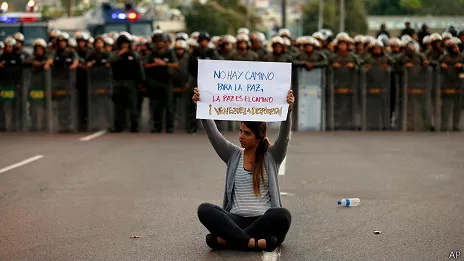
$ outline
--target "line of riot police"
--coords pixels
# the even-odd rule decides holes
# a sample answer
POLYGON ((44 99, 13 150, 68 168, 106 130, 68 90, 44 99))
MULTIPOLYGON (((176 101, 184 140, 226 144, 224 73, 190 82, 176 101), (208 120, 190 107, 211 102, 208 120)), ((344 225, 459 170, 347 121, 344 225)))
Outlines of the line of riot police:
MULTIPOLYGON (((21 35, 16 34, 4 40, 5 49, 0 56, 0 131, 33 130, 74 131, 92 131, 107 128, 117 133, 126 129, 138 133, 143 125, 149 124, 151 131, 172 133, 181 122, 188 133, 196 132, 195 106, 190 100, 197 78, 197 60, 202 59, 277 62, 290 62, 294 64, 292 88, 296 89, 298 111, 296 121, 308 125, 308 117, 317 117, 317 129, 349 130, 364 129, 383 130, 392 129, 415 130, 459 130, 459 121, 462 108, 462 69, 463 57, 460 50, 461 42, 447 33, 429 35, 420 45, 407 35, 399 39, 381 35, 377 38, 359 35, 352 37, 345 33, 340 33, 334 37, 330 30, 324 29, 309 36, 304 36, 292 39, 289 29, 283 29, 267 43, 265 35, 259 32, 251 32, 246 28, 240 28, 236 35, 211 36, 206 32, 177 33, 174 40, 160 30, 155 30, 150 40, 124 33, 111 32, 94 38, 87 32, 77 32, 74 38, 63 32, 51 31, 49 43, 39 38, 34 43, 34 53, 29 55, 21 50, 21 35), (141 122, 143 100, 149 100, 150 119, 146 122, 141 122), (315 115, 308 115, 309 111, 317 111, 315 115)), ((218 121, 220 130, 234 129, 235 123, 218 121)))

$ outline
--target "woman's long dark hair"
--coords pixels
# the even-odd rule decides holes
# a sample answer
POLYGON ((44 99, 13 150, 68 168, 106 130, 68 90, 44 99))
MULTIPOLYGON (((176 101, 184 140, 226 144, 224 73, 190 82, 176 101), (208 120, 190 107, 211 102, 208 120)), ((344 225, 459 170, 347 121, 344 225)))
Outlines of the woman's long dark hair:
POLYGON ((264 157, 270 145, 269 140, 266 135, 267 130, 267 126, 266 122, 254 122, 244 121, 243 123, 254 133, 256 137, 259 141, 255 154, 255 159, 253 167, 253 188, 255 196, 260 196, 260 182, 264 183, 265 179, 264 178, 265 166, 264 161, 264 157))

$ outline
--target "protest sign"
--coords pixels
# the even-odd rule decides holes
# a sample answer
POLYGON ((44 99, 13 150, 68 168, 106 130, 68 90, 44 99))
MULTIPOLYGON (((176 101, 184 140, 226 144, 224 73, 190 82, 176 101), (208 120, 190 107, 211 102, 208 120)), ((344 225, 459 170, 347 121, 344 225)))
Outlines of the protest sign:
POLYGON ((288 105, 286 98, 291 86, 291 63, 263 62, 232 61, 214 60, 199 60, 198 67, 198 86, 200 94, 200 100, 197 104, 197 119, 203 119, 249 121, 263 121, 270 122, 285 121, 288 113, 288 105))

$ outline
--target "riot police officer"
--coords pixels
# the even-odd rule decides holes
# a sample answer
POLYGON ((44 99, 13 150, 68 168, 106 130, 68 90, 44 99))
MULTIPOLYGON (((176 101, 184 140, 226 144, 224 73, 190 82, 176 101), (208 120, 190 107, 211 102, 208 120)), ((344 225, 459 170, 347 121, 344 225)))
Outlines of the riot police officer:
POLYGON ((118 37, 116 42, 117 50, 110 57, 110 62, 112 70, 113 80, 113 99, 115 110, 114 128, 110 131, 121 132, 125 129, 126 121, 125 113, 126 109, 129 110, 130 116, 130 128, 131 132, 139 132, 139 116, 137 108, 137 87, 144 79, 144 72, 142 67, 142 63, 137 53, 131 47, 133 37, 126 32, 122 32, 118 37))
POLYGON ((27 59, 32 55, 23 50, 24 39, 24 35, 22 33, 18 32, 14 34, 13 37, 16 41, 16 52, 18 52, 20 54, 23 61, 27 60, 27 59))
POLYGON ((265 44, 266 38, 264 34, 260 32, 255 32, 250 35, 251 46, 251 50, 255 52, 258 56, 258 60, 262 60, 263 57, 268 54, 268 52, 265 47, 265 44))
POLYGON ((19 85, 21 81, 22 61, 20 54, 15 51, 16 40, 11 37, 6 37, 4 40, 5 47, 4 51, 0 56, 0 127, 0 131, 6 131, 4 130, 15 131, 19 126, 19 112, 16 108, 20 101, 19 90, 19 85))
POLYGON ((162 131, 163 123, 163 115, 165 112, 165 127, 167 133, 174 133, 174 98, 172 82, 172 72, 171 68, 175 69, 178 68, 178 62, 173 51, 169 47, 169 39, 167 34, 158 34, 153 37, 153 41, 155 45, 155 49, 148 55, 144 63, 147 80, 149 88, 148 92, 150 97, 150 101, 153 118, 153 126, 152 133, 159 133, 162 131))
POLYGON ((251 46, 251 44, 248 35, 242 34, 237 36, 236 41, 237 47, 235 52, 231 55, 230 56, 229 60, 246 61, 256 61, 258 60, 258 56, 254 51, 250 50, 251 46))
POLYGON ((446 52, 439 60, 443 75, 442 83, 446 83, 441 88, 441 130, 445 131, 449 130, 448 126, 449 118, 452 118, 452 131, 459 131, 460 127, 461 103, 462 81, 458 75, 463 72, 464 55, 459 50, 460 39, 456 38, 452 38, 446 42, 446 52))
POLYGON ((310 36, 305 38, 301 40, 302 50, 298 56, 298 60, 294 63, 298 65, 305 66, 307 70, 311 70, 311 69, 324 67, 328 66, 328 59, 323 52, 318 50, 319 42, 315 38, 310 36))
MULTIPOLYGON (((207 32, 203 32, 198 34, 198 46, 192 52, 189 59, 189 71, 193 79, 192 83, 189 90, 189 97, 193 96, 193 90, 196 85, 197 87, 198 73, 198 59, 216 60, 220 60, 221 58, 215 49, 208 48, 208 44, 210 40, 210 36, 207 32)), ((195 105, 191 99, 189 99, 188 112, 188 120, 187 124, 189 133, 194 133, 197 131, 196 110, 195 105)))
POLYGON ((276 36, 271 39, 271 41, 273 52, 268 54, 263 57, 263 61, 268 62, 287 62, 291 63, 293 61, 292 60, 291 56, 284 54, 284 40, 281 36, 276 36))
MULTIPOLYGON (((180 39, 175 42, 174 49, 175 54, 179 64, 179 67, 174 71, 173 78, 173 86, 175 91, 174 104, 174 110, 177 119, 179 115, 182 115, 186 122, 187 118, 186 116, 187 102, 191 97, 187 97, 188 93, 188 87, 191 83, 191 77, 188 70, 189 55, 188 50, 188 43, 184 40, 180 39), (179 106, 181 111, 179 114, 179 106)), ((185 126, 186 131, 188 131, 186 124, 185 126)))

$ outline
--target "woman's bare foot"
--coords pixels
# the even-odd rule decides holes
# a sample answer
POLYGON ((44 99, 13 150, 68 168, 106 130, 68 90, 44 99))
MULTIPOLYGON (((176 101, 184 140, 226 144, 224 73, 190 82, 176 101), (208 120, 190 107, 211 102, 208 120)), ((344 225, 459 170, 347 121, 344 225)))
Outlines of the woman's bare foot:
POLYGON ((250 238, 248 245, 248 248, 253 249, 255 248, 255 239, 254 238, 250 238))
POLYGON ((261 249, 265 249, 266 247, 266 240, 264 239, 259 239, 258 242, 258 247, 261 249))

